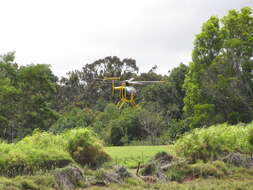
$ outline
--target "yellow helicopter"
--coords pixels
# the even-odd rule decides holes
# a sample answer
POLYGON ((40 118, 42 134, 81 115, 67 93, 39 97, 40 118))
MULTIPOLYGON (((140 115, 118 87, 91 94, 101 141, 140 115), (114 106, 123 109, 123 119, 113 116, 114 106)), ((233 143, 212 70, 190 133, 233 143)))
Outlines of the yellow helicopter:
POLYGON ((154 83, 161 83, 165 81, 134 81, 134 78, 128 79, 130 80, 120 81, 120 77, 106 77, 103 79, 96 79, 102 81, 106 81, 111 80, 112 90, 112 96, 114 96, 115 90, 118 90, 119 92, 119 96, 120 100, 118 101, 117 106, 120 110, 121 109, 125 103, 129 103, 130 105, 135 106, 136 105, 135 101, 136 93, 137 95, 137 90, 132 86, 129 85, 142 85, 154 83), (115 81, 120 82, 120 86, 115 86, 115 81))

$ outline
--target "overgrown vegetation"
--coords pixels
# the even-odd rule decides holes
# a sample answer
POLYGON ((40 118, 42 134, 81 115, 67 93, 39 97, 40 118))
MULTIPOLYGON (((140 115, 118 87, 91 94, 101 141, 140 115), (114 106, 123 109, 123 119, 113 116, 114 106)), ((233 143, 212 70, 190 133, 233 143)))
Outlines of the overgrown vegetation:
POLYGON ((168 176, 170 180, 175 181, 181 182, 189 180, 193 180, 197 178, 201 178, 214 177, 220 179, 220 178, 224 178, 229 174, 229 170, 225 163, 220 161, 216 161, 212 163, 201 163, 203 162, 192 164, 193 165, 185 164, 180 164, 173 167, 167 172, 167 176, 168 176))
POLYGON ((14 178, 10 178, 0 177, 0 190, 43 190, 53 190, 55 186, 55 182, 53 176, 49 173, 42 173, 44 174, 39 174, 31 176, 19 176, 14 178))
POLYGON ((225 189, 252 189, 252 177, 253 129, 253 23, 252 8, 245 7, 239 11, 231 10, 224 18, 212 17, 204 23, 200 33, 196 36, 192 57, 192 62, 188 66, 181 64, 166 75, 156 74, 156 65, 147 72, 138 74, 139 70, 135 60, 131 58, 121 59, 115 56, 109 56, 85 65, 82 69, 70 72, 59 80, 52 72, 49 65, 43 64, 20 66, 15 62, 15 53, 11 52, 0 56, 0 175, 5 177, 0 177, 0 189, 10 190, 23 189, 51 189, 56 188, 54 178, 54 168, 61 174, 67 171, 73 172, 77 171, 81 175, 83 171, 95 181, 85 181, 84 184, 107 185, 107 181, 123 185, 112 185, 110 189, 146 189, 151 188, 158 189, 225 189), (139 80, 163 80, 165 83, 136 87, 139 92, 137 99, 139 106, 135 107, 125 106, 120 111, 115 105, 117 97, 111 97, 111 87, 104 83, 100 83, 94 79, 115 76, 124 80, 132 78, 139 80), (155 153, 162 151, 165 155, 167 151, 173 155, 161 169, 161 163, 151 160, 155 153), (143 167, 140 173, 144 175, 134 178, 124 167, 117 167, 113 169, 112 165, 122 165, 130 169, 143 167), (155 180, 168 181, 175 181, 169 184, 152 184, 155 180), (120 169, 129 175, 121 179, 119 173, 120 169), (135 146, 138 145, 164 145, 176 143, 169 146, 135 146), (73 163, 80 166, 73 170, 69 165, 73 163), (242 179, 245 181, 225 181, 229 179, 242 179), (103 145, 110 146, 126 146, 124 147, 107 147, 103 149, 103 145), (108 173, 106 169, 118 171, 113 173, 108 173), (106 165, 102 164, 107 161, 111 161, 106 165), (179 162, 175 164, 174 159, 179 162))
POLYGON ((253 147, 251 143, 252 137, 253 124, 243 125, 238 124, 238 125, 233 126, 226 124, 214 126, 208 128, 196 129, 180 138, 175 144, 178 154, 192 159, 194 161, 200 159, 206 161, 211 160, 215 160, 222 157, 226 155, 230 152, 237 152, 245 154, 251 155, 253 151, 253 147))
POLYGON ((53 169, 59 167, 63 167, 75 161, 81 165, 88 165, 93 166, 101 164, 106 161, 110 160, 110 158, 103 150, 103 148, 99 140, 98 140, 93 132, 87 129, 74 129, 64 133, 60 135, 55 135, 50 133, 35 131, 31 136, 27 136, 17 143, 13 143, 9 144, 1 141, 0 148, 1 157, 0 160, 0 169, 1 175, 12 176, 23 174, 32 174, 35 172, 42 170, 48 170, 53 169))
POLYGON ((190 123, 191 128, 202 127, 205 125, 209 126, 214 124, 226 122, 233 124, 240 122, 250 122, 253 116, 252 109, 252 104, 253 96, 252 89, 253 85, 252 81, 253 73, 252 75, 253 63, 252 57, 253 47, 252 35, 253 29, 253 20, 251 8, 245 7, 241 11, 231 10, 226 16, 221 19, 212 16, 208 21, 203 24, 201 32, 197 35, 194 43, 194 47, 192 55, 192 61, 189 66, 189 71, 186 76, 184 84, 185 93, 184 102, 185 103, 184 110, 191 122, 190 123))
POLYGON ((80 70, 68 72, 67 76, 59 79, 53 74, 48 65, 43 64, 20 66, 15 62, 15 53, 11 52, 0 56, 0 105, 0 138, 4 140, 14 142, 32 133, 34 129, 49 130, 57 134, 69 129, 80 127, 89 127, 99 135, 107 145, 127 145, 134 141, 148 141, 152 144, 164 144, 172 142, 191 129, 222 123, 236 124, 240 122, 248 123, 252 121, 253 90, 252 76, 253 64, 252 56, 253 48, 252 36, 253 30, 252 8, 246 7, 239 11, 231 10, 224 18, 212 17, 203 24, 201 31, 195 38, 192 56, 192 61, 188 66, 181 64, 165 75, 156 73, 157 66, 152 67, 148 72, 138 74, 139 69, 135 60, 131 58, 121 59, 115 56, 109 56, 87 64, 80 70), (119 100, 117 96, 112 97, 110 85, 97 82, 96 78, 102 78, 115 75, 123 80, 133 78, 137 80, 163 80, 165 83, 136 87, 138 91, 137 101, 141 106, 136 110, 125 106, 120 113, 113 104, 119 100))
POLYGON ((91 131, 87 129, 80 128, 80 129, 69 130, 62 135, 61 136, 66 139, 67 143, 66 148, 72 157, 78 164, 82 165, 86 165, 94 167, 98 166, 105 162, 110 160, 111 159, 109 155, 103 150, 102 142, 98 140, 95 134, 91 131))
MULTIPOLYGON (((151 184, 141 183, 137 181, 139 180, 133 180, 129 182, 131 183, 125 184, 113 184, 108 188, 111 190, 130 190, 128 189, 135 190, 153 189, 166 190, 192 190, 190 189, 199 190, 214 190, 212 189, 219 190, 241 190, 239 189, 247 190, 251 190, 252 188, 252 179, 221 179, 215 179, 209 178, 211 179, 203 179, 191 181, 191 180, 184 183, 179 183, 175 182, 165 183, 151 184)), ((105 189, 107 188, 102 187, 94 186, 86 189, 91 190, 100 190, 105 189)))

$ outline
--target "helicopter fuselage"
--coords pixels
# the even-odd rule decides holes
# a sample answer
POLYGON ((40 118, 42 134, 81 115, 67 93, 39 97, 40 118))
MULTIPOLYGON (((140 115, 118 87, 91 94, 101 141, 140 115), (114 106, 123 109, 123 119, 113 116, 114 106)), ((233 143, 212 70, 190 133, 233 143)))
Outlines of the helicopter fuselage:
POLYGON ((115 86, 115 82, 116 80, 120 80, 120 77, 106 77, 102 80, 111 80, 112 82, 112 96, 114 95, 114 91, 116 90, 119 91, 119 96, 120 100, 118 101, 117 106, 120 110, 124 104, 127 103, 132 104, 130 105, 135 106, 135 99, 137 92, 137 90, 132 86, 129 85, 141 85, 153 83, 159 83, 164 81, 134 81, 133 78, 123 81, 119 82, 122 84, 119 86, 115 86))
POLYGON ((126 96, 127 98, 131 98, 131 96, 134 96, 135 97, 137 93, 137 91, 134 87, 130 86, 126 86, 125 88, 126 92, 126 96))
POLYGON ((119 90, 119 97, 120 99, 118 103, 117 102, 117 107, 119 107, 119 110, 124 104, 125 103, 129 103, 134 106, 135 105, 135 101, 134 99, 136 95, 137 92, 135 88, 131 86, 127 86, 124 85, 120 86, 114 87, 114 90, 119 90))
POLYGON ((133 99, 136 95, 137 94, 137 90, 132 86, 128 86, 122 85, 123 86, 114 87, 115 90, 119 90, 121 92, 119 93, 120 99, 130 100, 134 100, 133 99))

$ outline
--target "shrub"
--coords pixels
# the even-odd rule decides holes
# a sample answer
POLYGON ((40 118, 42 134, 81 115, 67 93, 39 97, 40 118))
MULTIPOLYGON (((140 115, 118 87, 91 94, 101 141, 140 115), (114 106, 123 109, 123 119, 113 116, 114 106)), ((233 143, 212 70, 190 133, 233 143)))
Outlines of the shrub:
POLYGON ((104 151, 102 147, 102 143, 96 137, 96 135, 90 130, 81 128, 79 129, 67 131, 64 135, 67 140, 68 138, 67 148, 73 159, 78 163, 82 165, 88 165, 94 167, 100 166, 100 165, 106 161, 110 160, 110 156, 106 153, 104 151))
POLYGON ((51 169, 57 167, 62 167, 72 162, 74 162, 68 152, 64 151, 64 150, 60 145, 64 144, 60 137, 48 133, 40 132, 36 131, 33 135, 26 137, 17 143, 9 144, 2 142, 0 145, 0 152, 1 156, 0 161, 0 174, 10 176, 15 176, 21 174, 31 174, 38 170, 45 169, 51 169))
POLYGON ((212 126, 208 128, 196 129, 177 140, 175 144, 178 155, 189 157, 193 161, 200 159, 206 161, 210 160, 214 160, 231 152, 252 153, 253 147, 249 142, 249 133, 253 128, 253 123, 246 126, 241 125, 231 126, 225 124, 221 124, 223 125, 212 126))
POLYGON ((14 176, 24 174, 32 174, 39 170, 48 170, 56 168, 60 168, 74 162, 74 160, 80 164, 86 164, 94 166, 97 166, 108 160, 109 160, 109 156, 104 152, 102 148, 102 144, 96 137, 94 133, 87 129, 73 129, 60 135, 55 135, 50 133, 44 132, 36 131, 30 136, 28 136, 16 143, 8 144, 4 142, 0 142, 0 174, 7 176, 14 176))

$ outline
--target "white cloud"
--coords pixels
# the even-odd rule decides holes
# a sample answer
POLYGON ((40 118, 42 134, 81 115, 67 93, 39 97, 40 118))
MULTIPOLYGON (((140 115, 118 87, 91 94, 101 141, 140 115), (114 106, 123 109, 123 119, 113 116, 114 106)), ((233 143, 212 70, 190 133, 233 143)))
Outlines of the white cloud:
POLYGON ((252 0, 222 0, 183 0, 179 1, 175 0, 105 0, 21 0, 1 0, 0 22, 1 26, 0 35, 0 53, 15 50, 17 57, 17 62, 21 64, 40 63, 51 64, 54 73, 60 76, 71 70, 80 69, 84 64, 109 55, 115 55, 122 58, 129 57, 135 58, 142 71, 148 71, 153 65, 157 65, 160 72, 164 73, 176 66, 181 62, 189 63, 191 54, 194 37, 200 30, 201 24, 212 15, 224 16, 228 10, 234 8, 239 9, 244 6, 253 6, 252 0))

